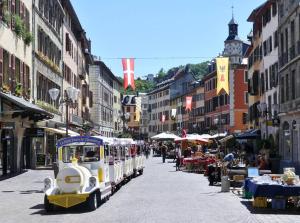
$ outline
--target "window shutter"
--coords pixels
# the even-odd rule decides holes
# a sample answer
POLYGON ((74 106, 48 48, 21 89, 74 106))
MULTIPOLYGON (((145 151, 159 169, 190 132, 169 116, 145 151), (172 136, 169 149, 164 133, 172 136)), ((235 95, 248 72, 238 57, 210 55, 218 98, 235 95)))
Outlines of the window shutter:
POLYGON ((20 82, 22 85, 23 90, 25 90, 24 80, 23 76, 24 74, 23 65, 24 67, 23 63, 24 64, 21 60, 20 63, 20 82))
POLYGON ((67 52, 70 51, 70 46, 69 35, 70 34, 66 33, 66 44, 65 42, 66 46, 66 50, 67 52))
POLYGON ((0 48, 0 86, 4 85, 3 84, 3 50, 4 49, 0 48))
POLYGON ((89 91, 89 107, 92 108, 93 106, 93 92, 91 91, 89 91))
POLYGON ((11 64, 10 62, 11 68, 11 91, 14 92, 15 88, 16 81, 15 74, 15 59, 14 55, 9 56, 11 57, 11 64))

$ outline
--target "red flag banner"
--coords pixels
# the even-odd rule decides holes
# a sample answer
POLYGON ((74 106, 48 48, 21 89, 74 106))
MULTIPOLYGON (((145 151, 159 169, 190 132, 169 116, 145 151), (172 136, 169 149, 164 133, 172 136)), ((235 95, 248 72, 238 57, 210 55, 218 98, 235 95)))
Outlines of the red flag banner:
POLYGON ((192 96, 186 96, 186 111, 189 111, 187 110, 191 111, 192 107, 192 96))
POLYGON ((165 115, 162 115, 162 119, 161 120, 163 124, 165 121, 165 115))
POLYGON ((134 59, 132 58, 129 59, 123 58, 122 61, 124 77, 124 87, 125 91, 130 85, 132 89, 135 90, 134 75, 134 59))

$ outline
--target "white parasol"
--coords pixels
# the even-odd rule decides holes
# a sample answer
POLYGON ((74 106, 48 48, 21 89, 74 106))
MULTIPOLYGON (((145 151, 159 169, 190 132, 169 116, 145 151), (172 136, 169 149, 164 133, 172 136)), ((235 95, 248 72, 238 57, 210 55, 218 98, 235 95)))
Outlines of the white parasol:
POLYGON ((166 132, 162 132, 164 133, 161 133, 152 137, 151 138, 151 139, 160 140, 176 140, 181 138, 176 135, 172 133, 166 132))

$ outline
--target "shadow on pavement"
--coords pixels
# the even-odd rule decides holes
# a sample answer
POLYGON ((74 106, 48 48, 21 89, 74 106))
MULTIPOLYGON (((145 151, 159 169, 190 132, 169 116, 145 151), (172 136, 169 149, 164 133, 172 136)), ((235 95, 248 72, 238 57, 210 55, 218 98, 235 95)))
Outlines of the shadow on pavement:
MULTIPOLYGON (((40 215, 44 216, 51 215, 57 215, 74 214, 81 214, 91 212, 83 205, 85 204, 80 204, 76 206, 66 209, 67 208, 57 207, 56 205, 55 210, 54 210, 50 212, 46 212, 44 208, 44 204, 39 204, 29 208, 29 209, 38 210, 34 212, 29 215, 40 215)), ((99 208, 100 208, 102 204, 101 204, 99 208)))
POLYGON ((20 191, 20 194, 27 194, 40 193, 45 193, 43 191, 39 190, 27 190, 23 191, 20 191))
POLYGON ((290 208, 282 210, 273 209, 271 208, 271 204, 269 203, 267 208, 254 208, 252 205, 252 201, 248 200, 249 201, 241 201, 242 204, 248 209, 251 214, 270 214, 279 215, 277 214, 284 215, 300 215, 299 209, 295 208, 290 208))
POLYGON ((15 174, 8 174, 0 177, 0 181, 6 180, 12 178, 13 178, 27 172, 27 170, 23 170, 22 172, 15 174))

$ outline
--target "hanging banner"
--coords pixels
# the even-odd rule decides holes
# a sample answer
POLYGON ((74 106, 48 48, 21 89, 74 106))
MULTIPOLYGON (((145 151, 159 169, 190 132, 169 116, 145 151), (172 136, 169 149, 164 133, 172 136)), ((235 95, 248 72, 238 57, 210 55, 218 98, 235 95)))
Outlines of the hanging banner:
POLYGON ((192 96, 186 96, 186 111, 191 111, 192 107, 192 96))
POLYGON ((130 85, 132 89, 135 90, 134 75, 134 59, 132 58, 129 59, 123 58, 122 61, 124 77, 124 87, 125 91, 130 85))
POLYGON ((228 95, 229 93, 229 58, 221 57, 223 58, 216 58, 217 66, 217 93, 218 95, 223 88, 228 95))
POLYGON ((162 120, 161 120, 163 124, 165 121, 165 115, 162 115, 162 120))

